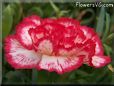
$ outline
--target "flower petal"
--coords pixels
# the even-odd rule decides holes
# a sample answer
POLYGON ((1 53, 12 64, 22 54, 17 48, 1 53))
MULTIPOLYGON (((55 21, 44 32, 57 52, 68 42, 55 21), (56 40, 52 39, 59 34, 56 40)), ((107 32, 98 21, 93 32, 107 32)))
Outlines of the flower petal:
POLYGON ((39 16, 35 15, 31 15, 33 16, 29 16, 25 18, 24 17, 24 22, 26 20, 30 20, 31 21, 37 25, 40 25, 42 20, 39 16))
POLYGON ((66 18, 65 17, 57 19, 57 23, 58 23, 66 27, 72 26, 76 26, 77 27, 78 26, 79 28, 80 23, 78 21, 71 18, 66 18))
POLYGON ((42 20, 44 21, 40 22, 43 24, 49 23, 53 23, 57 20, 50 18, 46 18, 42 20))
POLYGON ((69 72, 80 67, 82 65, 83 59, 82 57, 69 57, 55 56, 50 56, 44 55, 43 54, 42 59, 39 63, 39 64, 37 68, 39 69, 37 70, 44 69, 50 71, 50 72, 55 71, 59 74, 63 74, 65 72, 69 72))
POLYGON ((17 41, 16 36, 10 36, 6 38, 5 43, 6 58, 6 59, 9 63, 9 64, 13 65, 11 66, 17 69, 22 69, 27 68, 28 69, 33 68, 37 65, 40 60, 41 56, 40 58, 40 54, 39 56, 34 50, 29 50, 25 48, 17 41))
POLYGON ((50 40, 52 43, 54 47, 54 50, 55 52, 59 41, 62 40, 63 40, 63 35, 65 31, 65 30, 64 26, 63 26, 59 24, 50 23, 46 23, 46 24, 41 25, 35 28, 36 29, 31 29, 30 28, 29 33, 32 39, 34 44, 35 49, 36 51, 41 41, 46 40, 50 40))
POLYGON ((95 55, 103 55, 104 52, 102 43, 99 37, 98 36, 98 35, 94 36, 92 39, 95 43, 96 44, 95 51, 95 55))
POLYGON ((93 56, 92 59, 92 63, 95 68, 99 68, 104 66, 110 63, 111 62, 111 58, 107 56, 93 56))
POLYGON ((48 34, 46 29, 42 26, 41 25, 39 26, 34 29, 31 28, 28 32, 31 38, 33 43, 34 43, 37 47, 40 41, 41 40, 47 37, 47 33, 48 34))
POLYGON ((85 26, 80 26, 80 29, 84 32, 84 36, 85 35, 87 39, 91 39, 95 34, 96 36, 96 34, 93 29, 94 28, 92 28, 85 26))
POLYGON ((24 23, 22 22, 16 26, 16 33, 18 37, 18 39, 20 42, 25 48, 32 49, 32 41, 30 35, 29 36, 28 32, 30 28, 35 28, 37 25, 30 21, 29 22, 25 23, 27 22, 24 23))
POLYGON ((88 39, 83 45, 83 46, 79 48, 82 48, 82 51, 79 52, 79 55, 84 55, 85 56, 84 60, 84 64, 86 64, 90 66, 91 66, 91 58, 95 53, 95 43, 90 39, 88 39))
POLYGON ((28 32, 30 28, 34 29, 36 27, 41 24, 41 18, 39 16, 33 15, 28 17, 27 17, 23 19, 21 23, 19 23, 16 27, 16 33, 18 37, 18 39, 23 46, 29 49, 32 49, 32 41, 30 35, 29 36, 28 32))
MULTIPOLYGON (((65 31, 60 32, 62 33, 57 36, 61 35, 59 36, 61 36, 61 40, 60 38, 58 44, 58 49, 61 48, 65 49, 69 51, 73 49, 75 47, 77 47, 77 44, 82 44, 85 39, 85 37, 83 33, 79 28, 71 26, 67 27, 63 30, 65 31)), ((56 36, 55 39, 57 38, 56 36)), ((57 32, 57 31, 56 30, 56 32, 57 32)))
POLYGON ((94 41, 96 45, 95 50, 95 54, 98 55, 103 55, 104 51, 103 52, 102 42, 101 42, 99 37, 98 36, 96 32, 95 34, 95 32, 92 28, 85 26, 81 26, 80 29, 84 32, 84 36, 85 35, 87 39, 92 39, 93 41, 93 43, 94 41))

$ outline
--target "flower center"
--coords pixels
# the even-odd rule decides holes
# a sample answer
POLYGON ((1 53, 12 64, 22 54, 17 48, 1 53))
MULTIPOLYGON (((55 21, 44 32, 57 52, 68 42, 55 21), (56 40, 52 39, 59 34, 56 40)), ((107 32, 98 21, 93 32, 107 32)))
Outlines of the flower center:
MULTIPOLYGON (((70 50, 64 49, 60 47, 59 48, 55 48, 58 50, 54 50, 54 48, 53 44, 50 40, 46 39, 42 41, 41 41, 38 46, 38 53, 39 53, 43 55, 56 56, 66 56, 64 57, 73 56, 86 55, 88 54, 84 51, 83 52, 83 47, 81 48, 77 48, 75 47, 70 50)), ((55 47, 56 47, 56 46, 55 45, 55 47)), ((68 47, 68 46, 67 45, 67 47, 68 47)))
POLYGON ((38 52, 42 54, 49 55, 51 55, 53 50, 53 46, 51 42, 49 41, 51 40, 44 40, 41 42, 40 43, 38 47, 38 52))

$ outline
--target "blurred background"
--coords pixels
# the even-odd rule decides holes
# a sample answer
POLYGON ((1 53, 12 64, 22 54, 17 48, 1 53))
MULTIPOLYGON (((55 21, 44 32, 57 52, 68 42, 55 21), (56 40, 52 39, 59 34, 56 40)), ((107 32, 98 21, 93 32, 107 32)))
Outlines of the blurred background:
POLYGON ((114 84, 114 7, 76 7, 76 3, 74 2, 66 2, 62 1, 60 2, 56 2, 48 1, 44 3, 42 2, 33 2, 31 1, 26 3, 18 1, 19 0, 13 0, 16 2, 6 2, 2 3, 2 84, 56 84, 54 83, 59 84, 84 84, 114 84), (4 41, 5 37, 11 34, 15 33, 15 27, 23 18, 33 14, 35 14, 43 18, 50 17, 56 18, 61 17, 70 17, 79 20, 81 23, 81 25, 86 25, 96 29, 95 30, 99 35, 102 41, 105 53, 105 55, 107 55, 111 57, 112 58, 112 62, 108 65, 104 67, 99 69, 95 69, 90 67, 86 65, 84 65, 77 70, 71 71, 73 72, 62 74, 64 75, 59 75, 55 72, 48 72, 44 70, 38 71, 34 69, 28 69, 30 70, 25 69, 21 70, 16 70, 13 68, 6 62, 4 54, 4 41))

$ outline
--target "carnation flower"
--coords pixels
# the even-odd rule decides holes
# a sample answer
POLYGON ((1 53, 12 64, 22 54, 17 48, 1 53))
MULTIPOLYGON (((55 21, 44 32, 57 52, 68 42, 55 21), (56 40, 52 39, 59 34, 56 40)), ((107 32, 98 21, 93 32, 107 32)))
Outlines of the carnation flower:
POLYGON ((43 69, 51 72, 54 71, 58 73, 59 74, 63 74, 63 73, 72 71, 77 69, 83 65, 83 64, 87 64, 87 65, 95 68, 99 68, 104 66, 110 63, 111 62, 111 58, 108 56, 104 56, 104 53, 102 43, 100 40, 99 36, 97 34, 94 30, 94 29, 87 26, 81 26, 79 21, 76 20, 71 18, 61 18, 55 19, 49 18, 41 19, 39 16, 33 15, 23 19, 16 27, 16 33, 5 38, 5 51, 6 59, 10 65, 16 69, 28 69, 35 68, 39 70, 43 69))

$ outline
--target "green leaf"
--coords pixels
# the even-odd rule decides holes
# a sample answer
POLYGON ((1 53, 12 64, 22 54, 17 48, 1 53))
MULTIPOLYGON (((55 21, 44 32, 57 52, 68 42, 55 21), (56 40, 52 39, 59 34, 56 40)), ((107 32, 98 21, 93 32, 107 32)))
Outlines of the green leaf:
POLYGON ((69 13, 69 10, 64 10, 60 11, 60 13, 58 15, 58 17, 64 16, 65 14, 69 13))
POLYGON ((96 82, 99 82, 104 80, 106 75, 107 75, 109 70, 108 69, 107 67, 103 72, 102 70, 102 74, 101 74, 97 77, 96 82))
POLYGON ((69 75, 69 80, 74 80, 72 79, 76 80, 76 78, 80 78, 79 79, 81 78, 86 79, 84 78, 89 77, 89 73, 88 73, 83 70, 77 69, 79 70, 77 70, 73 72, 69 75))
POLYGON ((21 2, 17 2, 15 3, 11 3, 11 5, 10 5, 12 9, 13 19, 14 17, 14 23, 13 21, 14 25, 18 23, 21 18, 22 14, 23 10, 22 12, 22 7, 20 3, 21 2), (17 10, 18 10, 18 11, 17 12, 17 10))
POLYGON ((42 17, 43 17, 43 13, 41 9, 42 8, 36 7, 32 7, 28 12, 29 16, 31 14, 36 14, 42 17))
POLYGON ((93 10, 89 8, 82 11, 82 14, 79 14, 82 15, 84 13, 86 13, 82 16, 79 17, 82 18, 83 18, 83 16, 87 14, 91 14, 91 17, 90 15, 88 19, 88 17, 83 19, 81 19, 81 25, 86 25, 84 24, 88 25, 92 22, 95 16, 95 14, 94 10, 93 10))
POLYGON ((80 84, 88 84, 86 80, 84 79, 79 79, 76 81, 80 84))
POLYGON ((43 17, 52 17, 55 12, 54 13, 53 9, 50 4, 47 4, 45 9, 43 11, 43 17), (47 12, 47 10, 48 10, 48 11, 47 12))
POLYGON ((104 76, 104 72, 107 71, 107 67, 105 67, 98 69, 94 69, 92 73, 91 72, 89 77, 87 77, 87 78, 89 82, 93 83, 97 83, 97 82, 100 78, 104 76))
POLYGON ((38 71, 38 75, 39 73, 38 78, 38 84, 45 84, 49 83, 50 80, 49 77, 48 71, 43 70, 39 70, 41 71, 38 71))
POLYGON ((49 0, 50 3, 56 14, 56 17, 60 17, 64 15, 70 11, 65 10, 61 10, 51 1, 53 0, 49 0))
POLYGON ((4 35, 2 35, 4 39, 10 32, 12 27, 13 19, 12 10, 9 4, 3 11, 2 24, 2 33, 4 35))
POLYGON ((111 75, 112 80, 111 78, 111 84, 114 84, 114 72, 112 72, 112 77, 111 75))
POLYGON ((70 77, 69 75, 69 80, 71 80, 75 79, 76 75, 75 77, 75 73, 71 73, 70 77))
POLYGON ((103 44, 105 50, 107 55, 110 56, 110 53, 112 53, 112 48, 106 44, 103 44))
POLYGON ((48 77, 50 77, 50 80, 49 78, 48 82, 53 83, 58 82, 56 81, 60 78, 60 74, 59 76, 56 72, 48 72, 48 77))
POLYGON ((98 36, 102 36, 104 25, 105 20, 104 22, 105 14, 105 8, 103 6, 100 11, 100 13, 98 19, 97 25, 96 28, 96 32, 100 35, 98 36))
POLYGON ((103 39, 102 37, 103 43, 105 41, 107 37, 109 32, 110 22, 110 16, 107 12, 106 14, 106 28, 103 35, 103 39))
POLYGON ((32 69, 32 84, 37 84, 38 80, 38 70, 34 69, 32 69))
POLYGON ((106 38, 106 42, 108 39, 108 41, 113 39, 114 37, 114 33, 112 33, 106 38))
POLYGON ((26 77, 23 73, 24 72, 20 71, 16 70, 17 71, 9 71, 8 74, 7 72, 5 76, 7 80, 6 81, 7 84, 13 84, 11 83, 15 84, 17 83, 24 84, 25 83, 26 77))
POLYGON ((50 3, 55 12, 58 13, 60 12, 60 9, 54 4, 52 0, 49 0, 50 3))

